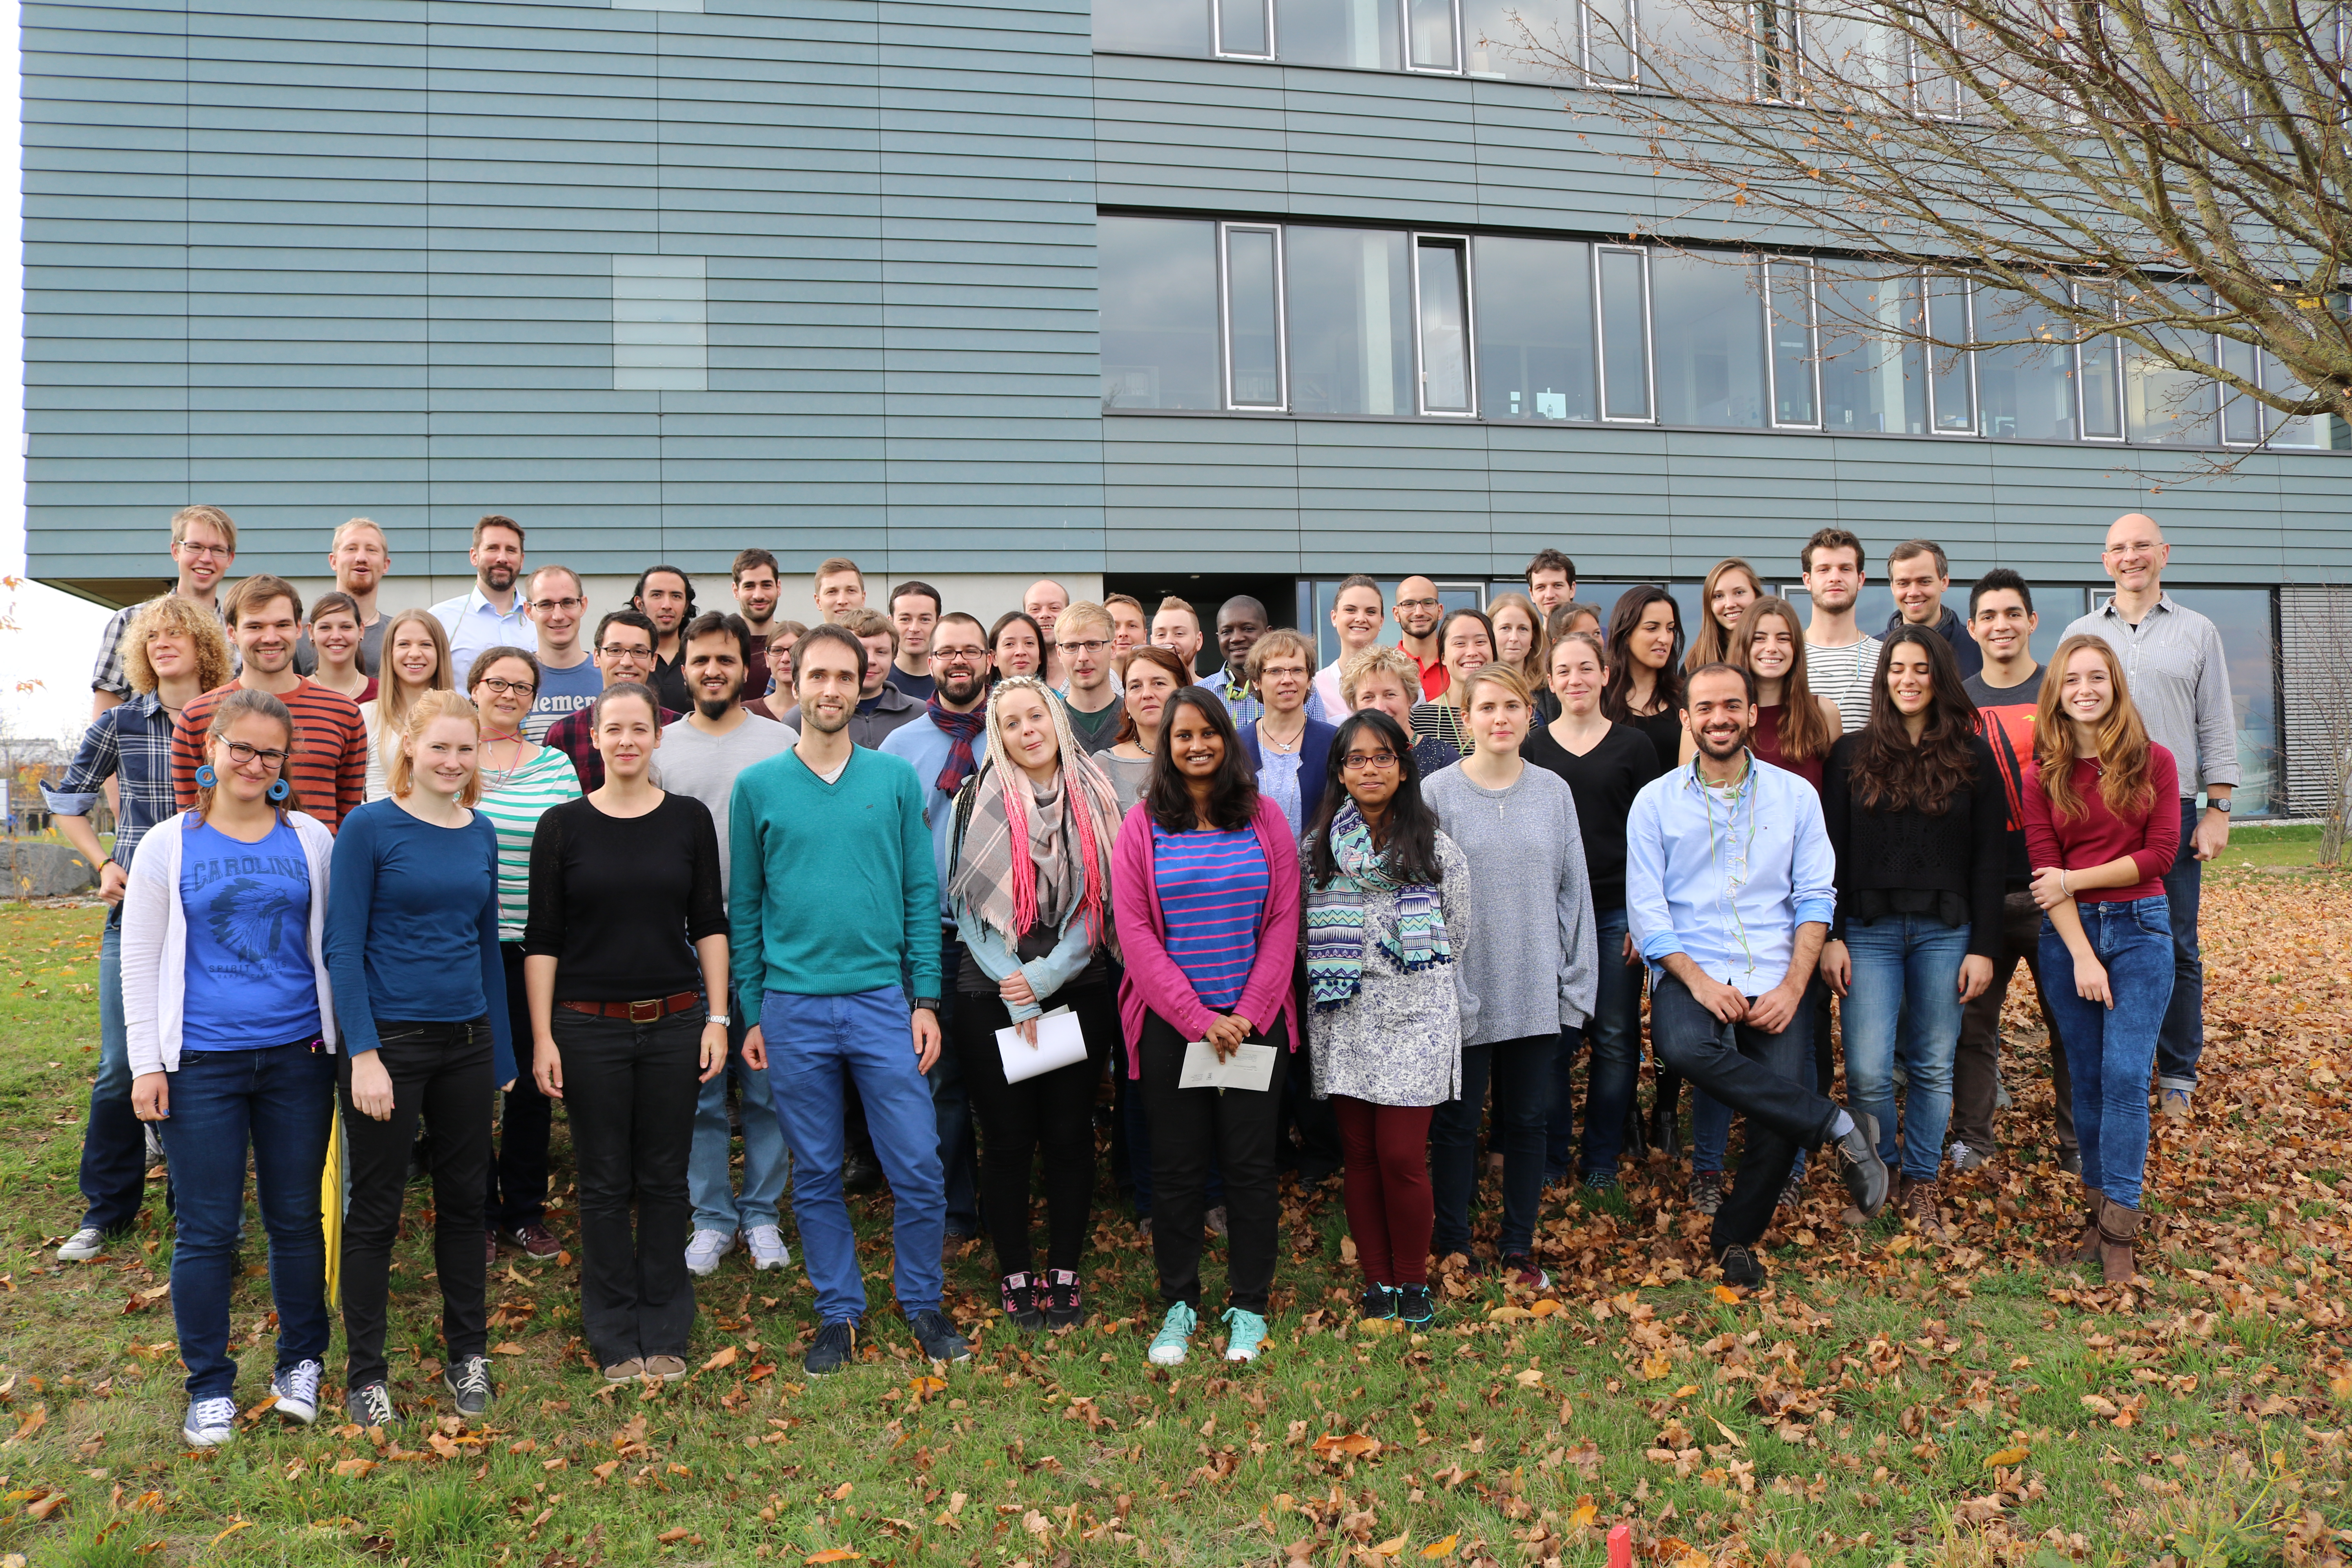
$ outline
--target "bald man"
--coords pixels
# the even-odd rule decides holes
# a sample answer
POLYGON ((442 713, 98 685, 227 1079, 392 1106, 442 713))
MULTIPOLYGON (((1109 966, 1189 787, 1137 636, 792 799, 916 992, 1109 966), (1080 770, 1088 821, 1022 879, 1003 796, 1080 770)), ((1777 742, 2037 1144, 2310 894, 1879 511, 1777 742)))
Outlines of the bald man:
POLYGON ((1236 595, 1224 602, 1216 618, 1216 634, 1223 668, 1203 682, 1224 700, 1238 730, 1253 723, 1263 714, 1263 704, 1246 675, 1248 655, 1268 628, 1268 616, 1262 603, 1250 595, 1236 595))
POLYGON ((1047 684, 1058 691, 1066 689, 1067 679, 1056 645, 1055 632, 1059 615, 1071 603, 1068 589, 1053 580, 1042 579, 1031 584, 1024 594, 1023 608, 1039 625, 1045 660, 1044 675, 1047 684))
POLYGON ((2181 818, 2180 847, 2173 868, 2165 876, 2175 960, 2175 984, 2157 1042, 2157 1071, 2161 1111, 2175 1121, 2189 1119, 2203 1044, 2202 1008, 2203 973, 2198 928, 2202 862, 2219 854, 2228 843, 2233 787, 2241 776, 2225 648, 2212 621, 2174 601, 2160 586, 2170 547, 2154 519, 2134 511, 2118 518, 2107 531, 2101 562, 2116 590, 2110 601, 2066 627, 2066 634, 2100 636, 2116 650, 2132 699, 2151 738, 2172 753, 2178 770, 2181 818), (2196 800, 2200 786, 2208 802, 2200 812, 2196 800))
POLYGON ((1444 665, 1437 634, 1445 612, 1433 579, 1416 575, 1402 580, 1392 613, 1400 629, 1399 646, 1413 658, 1421 672, 1421 687, 1423 699, 1433 700, 1447 689, 1451 679, 1444 665))

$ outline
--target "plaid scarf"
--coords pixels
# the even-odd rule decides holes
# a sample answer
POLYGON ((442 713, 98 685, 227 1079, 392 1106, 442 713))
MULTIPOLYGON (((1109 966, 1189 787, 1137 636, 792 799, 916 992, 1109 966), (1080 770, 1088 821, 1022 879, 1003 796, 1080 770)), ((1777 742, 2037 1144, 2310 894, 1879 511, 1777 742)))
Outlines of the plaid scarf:
POLYGON ((1359 993, 1365 953, 1365 890, 1396 891, 1398 914, 1394 931, 1379 931, 1379 945, 1407 973, 1454 961, 1435 889, 1426 884, 1400 884, 1388 874, 1386 858, 1375 847, 1369 829, 1353 800, 1345 800, 1335 814, 1328 833, 1338 873, 1327 888, 1307 883, 1305 919, 1308 987, 1315 1011, 1336 1010, 1359 993))
POLYGON ((936 780, 936 787, 944 795, 953 797, 976 767, 973 742, 982 734, 986 722, 986 704, 982 704, 967 712, 955 712, 943 708, 935 694, 928 702, 927 712, 932 724, 950 740, 950 750, 945 763, 936 780))

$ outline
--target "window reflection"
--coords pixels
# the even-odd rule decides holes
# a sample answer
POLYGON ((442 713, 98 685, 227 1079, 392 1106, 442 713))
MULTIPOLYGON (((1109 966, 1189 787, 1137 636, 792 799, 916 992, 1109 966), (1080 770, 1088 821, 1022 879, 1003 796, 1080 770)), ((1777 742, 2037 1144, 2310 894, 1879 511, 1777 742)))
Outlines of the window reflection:
POLYGON ((1466 283, 1464 243, 1459 240, 1422 240, 1416 244, 1416 293, 1419 315, 1423 411, 1436 413, 1468 413, 1471 409, 1466 283))
POLYGON ((1601 309, 1599 334, 1604 418, 1643 420, 1651 418, 1648 286, 1645 251, 1612 247, 1598 249, 1597 259, 1601 309))
POLYGON ((1223 405, 1218 388, 1216 227, 1209 222, 1105 215, 1097 220, 1097 276, 1105 408, 1214 409, 1223 405))
POLYGON ((1811 426, 1819 423, 1815 380, 1816 359, 1812 331, 1813 315, 1811 266, 1803 260, 1776 260, 1768 264, 1773 410, 1774 424, 1790 426, 1811 426))
MULTIPOLYGON (((2215 624, 2225 650, 2242 779, 2233 791, 2232 814, 2264 815, 2273 812, 2279 750, 2273 590, 2266 588, 2177 588, 2167 583, 2165 592, 2179 605, 2207 616, 2215 624)), ((2110 595, 2101 593, 2097 599, 2103 604, 2110 595)))
POLYGON ((1226 311, 1230 375, 1229 396, 1233 406, 1279 408, 1283 404, 1280 248, 1276 231, 1271 229, 1228 226, 1226 233, 1226 311))
POLYGON ((1207 56, 1210 52, 1209 10, 1205 0, 1094 0, 1092 14, 1093 45, 1099 50, 1169 56, 1207 56))
POLYGON ((1395 70, 1400 68, 1399 12, 1395 0, 1275 0, 1281 58, 1297 64, 1395 70))
POLYGON ((1590 247, 1579 242, 1480 237, 1475 242, 1476 335, 1480 412, 1489 419, 1590 420, 1594 417, 1594 346, 1590 247))
POLYGON ((1416 406, 1412 387, 1412 319, 1406 235, 1391 231, 1291 226, 1286 233, 1293 408, 1306 414, 1412 415, 1416 406))
POLYGON ((1660 253, 1652 257, 1653 331, 1659 419, 1664 423, 1714 426, 1755 427, 1764 425, 1765 383, 1762 316, 1751 264, 1730 252, 1660 253))
POLYGON ((1904 273, 1822 276, 1819 281, 1821 382, 1825 428, 1834 433, 1924 435, 1927 420, 1923 355, 1902 337, 1919 326, 1916 282, 1904 273))
POLYGON ((1551 0, 1460 0, 1466 74, 1545 83, 1574 79, 1579 63, 1579 42, 1573 12, 1551 0))
POLYGON ((2025 295, 1986 289, 1978 291, 1976 301, 1978 335, 1986 339, 2015 338, 2026 341, 2015 346, 1983 350, 1978 353, 1978 384, 1985 434, 1997 438, 2073 440, 2077 434, 2075 371, 2073 330, 2025 295))
MULTIPOLYGON (((2126 341, 2123 345, 2124 397, 2127 433, 2132 441, 2171 446, 2211 446, 2216 437, 2216 384, 2194 372, 2177 369, 2147 349, 2126 341)), ((2151 337, 2189 355, 2199 352, 2184 334, 2167 328, 2145 328, 2151 337)))
POLYGON ((1459 68, 1453 0, 1404 0, 1411 68, 1454 72, 1459 68))

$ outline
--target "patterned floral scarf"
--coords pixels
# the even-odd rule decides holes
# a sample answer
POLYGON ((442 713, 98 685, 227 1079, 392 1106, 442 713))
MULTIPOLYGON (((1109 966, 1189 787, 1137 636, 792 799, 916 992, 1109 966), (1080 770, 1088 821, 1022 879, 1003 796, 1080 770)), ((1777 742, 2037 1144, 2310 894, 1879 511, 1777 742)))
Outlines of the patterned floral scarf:
POLYGON ((1380 946, 1407 973, 1453 960, 1435 887, 1399 883, 1389 875, 1385 857, 1375 847, 1370 832, 1353 801, 1346 800, 1336 814, 1328 830, 1338 873, 1328 887, 1317 887, 1310 877, 1306 890, 1307 972, 1313 1006, 1318 1012, 1337 1009, 1359 993, 1365 953, 1365 891, 1396 891, 1398 915, 1394 932, 1380 931, 1380 946))

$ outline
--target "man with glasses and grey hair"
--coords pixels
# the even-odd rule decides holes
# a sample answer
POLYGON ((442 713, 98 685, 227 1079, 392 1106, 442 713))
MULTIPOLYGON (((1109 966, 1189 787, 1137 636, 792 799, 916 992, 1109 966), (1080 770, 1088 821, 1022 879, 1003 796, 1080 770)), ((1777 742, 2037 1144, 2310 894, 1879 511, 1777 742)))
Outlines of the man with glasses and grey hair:
POLYGON ((2158 1037, 2156 1067, 2161 1112, 2176 1121, 2189 1119, 2204 1040, 2202 1015, 2203 972, 2199 937, 2201 865, 2228 846, 2234 784, 2242 781, 2225 647, 2213 622, 2173 600, 2160 585, 2170 549, 2154 519, 2137 512, 2119 517, 2107 531, 2101 563, 2116 588, 2110 601, 2067 626, 2066 636, 2100 636, 2115 648, 2132 698, 2151 739, 2172 752, 2178 768, 2182 830, 2174 867, 2164 875, 2175 961, 2174 988, 2158 1037))

